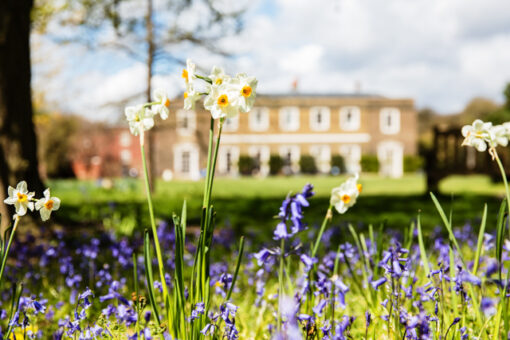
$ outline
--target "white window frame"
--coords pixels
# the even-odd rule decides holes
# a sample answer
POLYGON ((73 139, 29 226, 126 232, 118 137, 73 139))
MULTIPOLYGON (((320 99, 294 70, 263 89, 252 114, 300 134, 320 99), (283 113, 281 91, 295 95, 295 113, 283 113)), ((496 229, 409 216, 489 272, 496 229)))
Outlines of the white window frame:
POLYGON ((388 107, 380 109, 380 129, 383 134, 396 134, 400 132, 400 118, 401 114, 399 109, 394 107, 388 107), (387 125, 388 119, 390 117, 391 125, 387 125))
POLYGON ((310 126, 311 130, 316 131, 325 131, 329 130, 330 126, 330 111, 329 107, 321 106, 315 106, 317 107, 312 107, 311 106, 309 116, 310 114, 310 126), (318 114, 322 114, 322 119, 321 123, 318 123, 316 118, 318 114))
POLYGON ((199 171, 199 151, 197 145, 190 143, 181 143, 174 146, 174 173, 181 177, 184 177, 196 180, 198 180, 200 176, 199 171), (189 163, 189 172, 183 172, 182 165, 182 155, 184 152, 188 152, 190 156, 189 163))
POLYGON ((339 147, 339 154, 343 157, 345 166, 348 173, 357 173, 361 171, 361 165, 360 165, 362 153, 360 145, 356 144, 344 144, 339 147))
POLYGON ((259 146, 255 145, 251 145, 248 150, 248 153, 250 157, 255 158, 259 153, 260 155, 260 175, 265 176, 269 175, 269 168, 270 150, 269 146, 263 145, 259 146))
POLYGON ((249 114, 249 124, 250 130, 255 131, 267 131, 269 127, 269 109, 264 107, 253 107, 249 114), (257 120, 256 117, 257 112, 260 113, 261 117, 260 121, 257 120))
POLYGON ((218 169, 221 174, 228 175, 238 175, 238 164, 240 151, 238 146, 220 146, 219 155, 219 169, 218 169), (231 167, 230 171, 227 171, 228 165, 227 160, 228 162, 228 152, 231 156, 231 167))
POLYGON ((279 109, 279 121, 280 129, 284 131, 295 131, 299 130, 300 124, 300 112, 299 107, 295 106, 286 106, 279 109), (287 125, 287 115, 291 115, 291 122, 287 125))
POLYGON ((327 145, 312 145, 309 147, 310 155, 314 158, 317 169, 322 173, 329 173, 331 169, 331 148, 327 145))
POLYGON ((186 110, 182 109, 177 111, 176 117, 177 121, 177 131, 179 135, 186 136, 192 135, 195 132, 196 128, 196 115, 195 111, 191 110, 186 110), (181 121, 185 116, 187 119, 188 127, 186 128, 182 128, 181 125, 181 121))
POLYGON ((346 106, 340 108, 339 113, 339 120, 341 129, 345 131, 355 131, 360 129, 361 121, 361 109, 357 106, 346 106), (351 118, 349 121, 348 116, 350 112, 351 118))
POLYGON ((121 163, 124 165, 128 165, 132 164, 132 154, 130 149, 124 149, 120 151, 120 155, 121 163))
POLYGON ((119 144, 123 147, 130 147, 132 143, 132 135, 129 131, 125 130, 127 131, 122 131, 119 136, 119 144))
POLYGON ((291 170, 295 173, 299 171, 299 162, 301 154, 300 146, 296 145, 282 145, 279 149, 280 157, 285 161, 289 152, 289 150, 291 155, 290 159, 291 165, 290 163, 291 170))
POLYGON ((379 175, 386 176, 396 178, 403 176, 403 163, 404 149, 403 144, 397 141, 390 140, 380 142, 377 147, 377 152, 379 163, 379 175), (387 159, 388 149, 392 154, 392 159, 387 159))
POLYGON ((237 115, 235 116, 230 118, 226 118, 225 122, 223 126, 223 130, 226 132, 234 132, 238 130, 239 126, 239 115, 237 115))

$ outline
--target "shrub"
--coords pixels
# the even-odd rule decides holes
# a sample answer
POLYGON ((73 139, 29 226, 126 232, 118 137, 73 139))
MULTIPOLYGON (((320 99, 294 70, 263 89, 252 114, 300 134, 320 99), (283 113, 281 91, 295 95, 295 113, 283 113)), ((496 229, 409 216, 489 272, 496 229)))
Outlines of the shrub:
POLYGON ((408 155, 404 156, 404 172, 408 173, 415 172, 423 168, 424 164, 424 159, 420 156, 411 155, 408 155))
POLYGON ((379 170, 379 161, 376 155, 363 155, 361 158, 361 167, 363 172, 378 172, 379 170))
POLYGON ((251 175, 255 169, 256 164, 255 159, 249 156, 245 155, 241 155, 238 161, 238 165, 239 171, 241 175, 251 175))
POLYGON ((278 155, 271 155, 269 160, 270 174, 272 175, 276 175, 280 173, 283 167, 284 163, 282 158, 278 155))
POLYGON ((332 173, 334 172, 341 173, 345 173, 346 171, 345 161, 343 156, 339 155, 333 155, 331 159, 331 168, 332 173))
POLYGON ((308 155, 302 155, 299 162, 300 169, 301 173, 308 174, 316 174, 317 172, 317 167, 315 163, 315 159, 312 156, 308 155))

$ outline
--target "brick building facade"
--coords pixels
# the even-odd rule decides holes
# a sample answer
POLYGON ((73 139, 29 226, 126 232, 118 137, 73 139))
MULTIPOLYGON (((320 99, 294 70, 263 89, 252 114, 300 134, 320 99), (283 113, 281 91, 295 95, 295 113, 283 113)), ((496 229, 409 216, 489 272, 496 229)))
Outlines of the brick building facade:
MULTIPOLYGON (((299 172, 299 158, 306 154, 313 157, 320 173, 328 173, 331 169, 331 158, 335 155, 343 156, 348 172, 360 171, 361 155, 376 155, 379 161, 380 175, 400 178, 403 173, 403 159, 405 155, 417 155, 417 118, 412 99, 393 99, 368 95, 320 95, 290 94, 284 95, 258 96, 254 108, 248 113, 243 113, 225 123, 218 157, 217 174, 235 176, 239 174, 238 161, 240 156, 247 155, 257 160, 260 176, 269 174, 269 159, 271 155, 279 155, 293 172, 299 172)), ((171 103, 169 118, 165 121, 158 120, 152 130, 155 174, 168 178, 199 179, 205 172, 210 118, 210 114, 198 102, 195 111, 182 110, 182 101, 177 100, 171 103)), ((125 128, 112 129, 109 137, 114 139, 106 143, 111 151, 106 156, 123 166, 117 169, 117 176, 131 172, 138 174, 141 168, 138 141, 128 137, 127 123, 125 128)))

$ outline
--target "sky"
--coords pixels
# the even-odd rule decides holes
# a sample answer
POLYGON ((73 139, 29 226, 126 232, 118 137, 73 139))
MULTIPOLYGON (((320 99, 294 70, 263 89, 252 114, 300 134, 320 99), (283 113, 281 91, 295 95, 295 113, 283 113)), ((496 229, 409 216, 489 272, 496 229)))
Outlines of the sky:
MULTIPOLYGON (((186 45, 175 54, 181 59, 190 58, 206 71, 215 64, 223 67, 230 73, 246 72, 259 78, 258 93, 266 94, 290 92, 293 81, 298 80, 298 91, 302 93, 352 93, 359 87, 362 93, 376 94, 392 98, 413 98, 417 109, 428 107, 445 114, 460 112, 473 97, 485 97, 501 103, 503 87, 510 79, 510 0, 305 0, 246 0, 247 8, 244 18, 244 28, 240 35, 218 40, 218 47, 231 53, 232 57, 222 57, 186 45)), ((122 107, 143 100, 140 94, 144 92, 146 72, 144 64, 119 51, 102 49, 94 51, 77 44, 61 45, 49 34, 33 36, 34 89, 45 94, 46 100, 65 112, 80 114, 90 119, 114 121, 122 117, 122 107)), ((164 87, 172 97, 179 94, 184 88, 180 75, 182 66, 174 63, 162 63, 156 68, 157 72, 153 79, 153 87, 164 87)), ((179 18, 183 24, 192 27, 200 21, 201 7, 196 6, 179 18)), ((53 25, 50 30, 55 34, 66 29, 53 25)))

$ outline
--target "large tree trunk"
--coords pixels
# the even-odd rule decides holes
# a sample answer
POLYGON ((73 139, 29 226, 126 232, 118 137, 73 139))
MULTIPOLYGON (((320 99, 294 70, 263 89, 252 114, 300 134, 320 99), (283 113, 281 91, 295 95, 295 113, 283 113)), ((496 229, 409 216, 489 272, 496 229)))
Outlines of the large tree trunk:
MULTIPOLYGON (((17 182, 23 180, 27 181, 29 190, 36 191, 38 195, 42 195, 43 185, 39 173, 36 146, 36 136, 32 118, 33 114, 32 107, 30 82, 31 78, 30 49, 30 14, 33 4, 33 0, 0 0, 0 7, 0 200, 0 211, 3 216, 10 216, 14 212, 8 209, 3 203, 7 190, 8 185, 15 186, 17 182)), ((1 222, 4 227, 8 220, 4 217, 1 222)))

